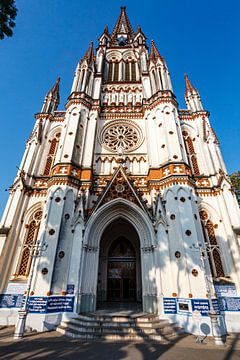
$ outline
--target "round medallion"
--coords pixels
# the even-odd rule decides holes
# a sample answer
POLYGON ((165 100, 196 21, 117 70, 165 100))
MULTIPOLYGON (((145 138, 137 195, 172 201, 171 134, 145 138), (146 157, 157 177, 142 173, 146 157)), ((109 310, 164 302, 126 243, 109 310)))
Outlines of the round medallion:
POLYGON ((122 193, 125 189, 124 185, 120 184, 118 184, 115 186, 115 190, 119 193, 122 193))
POLYGON ((104 146, 108 150, 112 152, 119 152, 121 148, 123 153, 127 153, 132 151, 136 149, 141 145, 143 141, 143 137, 142 132, 139 126, 132 121, 126 120, 118 120, 114 121, 111 121, 109 124, 105 125, 99 135, 99 140, 100 144, 104 146))

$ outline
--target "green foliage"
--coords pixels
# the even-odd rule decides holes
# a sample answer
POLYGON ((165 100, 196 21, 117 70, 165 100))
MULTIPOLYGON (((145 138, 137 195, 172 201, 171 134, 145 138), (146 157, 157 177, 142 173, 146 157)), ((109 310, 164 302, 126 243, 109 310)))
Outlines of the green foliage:
POLYGON ((240 171, 236 172, 230 175, 231 181, 234 188, 235 189, 240 191, 240 171))
POLYGON ((0 0, 0 39, 2 40, 6 36, 11 37, 13 34, 12 28, 14 28, 15 24, 14 20, 15 20, 17 14, 17 10, 15 4, 15 0, 0 0))
POLYGON ((240 171, 238 171, 230 175, 230 177, 234 191, 235 191, 236 195, 239 205, 240 205, 240 171))

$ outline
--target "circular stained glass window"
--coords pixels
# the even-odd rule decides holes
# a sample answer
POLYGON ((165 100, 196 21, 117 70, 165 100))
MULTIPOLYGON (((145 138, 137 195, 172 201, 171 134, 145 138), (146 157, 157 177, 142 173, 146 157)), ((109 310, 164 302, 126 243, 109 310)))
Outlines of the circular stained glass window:
POLYGON ((99 142, 108 150, 112 152, 119 152, 120 148, 123 153, 127 153, 132 151, 138 148, 142 144, 143 140, 143 136, 140 127, 131 121, 125 120, 115 120, 117 121, 112 121, 108 124, 104 126, 99 136, 99 142))

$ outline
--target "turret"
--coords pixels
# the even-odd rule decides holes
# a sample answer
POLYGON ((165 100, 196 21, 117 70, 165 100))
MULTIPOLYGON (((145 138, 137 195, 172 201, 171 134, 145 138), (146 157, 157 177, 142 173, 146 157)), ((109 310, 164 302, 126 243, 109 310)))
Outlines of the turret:
POLYGON ((152 92, 155 93, 156 91, 163 90, 171 90, 172 92, 172 87, 170 77, 167 66, 164 59, 160 54, 156 46, 154 41, 152 40, 151 44, 151 48, 149 58, 149 71, 151 80, 152 88, 152 92))
POLYGON ((104 30, 102 34, 99 39, 99 46, 105 46, 110 42, 111 38, 111 37, 108 30, 108 26, 105 26, 104 30))
POLYGON ((73 84, 71 91, 72 92, 86 92, 91 96, 93 80, 93 76, 95 69, 93 42, 92 41, 88 49, 83 58, 84 59, 81 59, 76 68, 73 84))
POLYGON ((44 113, 52 113, 57 110, 57 108, 59 104, 60 99, 59 94, 59 89, 60 77, 58 77, 54 85, 50 91, 49 91, 45 97, 41 112, 44 113))
POLYGON ((203 109, 199 93, 198 92, 194 86, 191 83, 187 75, 185 73, 185 100, 188 110, 192 111, 193 112, 202 111, 203 109))
POLYGON ((145 45, 146 41, 146 37, 142 31, 140 26, 138 24, 137 29, 134 39, 134 46, 140 46, 145 45))

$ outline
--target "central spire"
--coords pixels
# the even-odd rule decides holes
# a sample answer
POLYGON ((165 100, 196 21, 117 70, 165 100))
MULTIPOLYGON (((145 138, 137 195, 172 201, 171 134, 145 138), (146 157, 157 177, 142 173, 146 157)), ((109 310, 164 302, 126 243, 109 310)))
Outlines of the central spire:
POLYGON ((133 37, 134 33, 133 29, 126 13, 126 7, 124 6, 122 6, 120 15, 116 23, 111 36, 112 42, 114 42, 120 38, 126 38, 129 40, 133 37))

